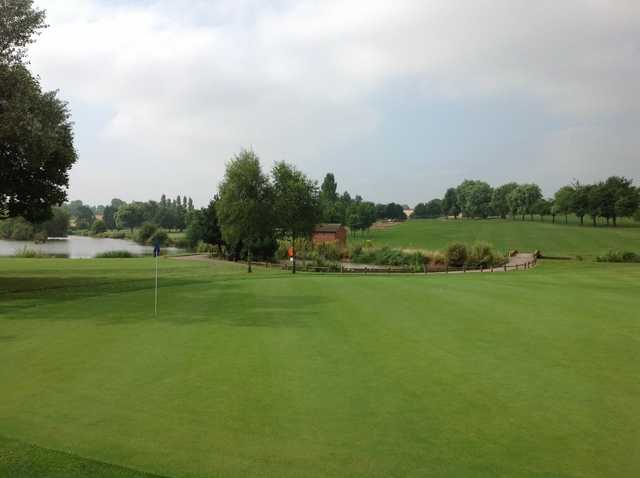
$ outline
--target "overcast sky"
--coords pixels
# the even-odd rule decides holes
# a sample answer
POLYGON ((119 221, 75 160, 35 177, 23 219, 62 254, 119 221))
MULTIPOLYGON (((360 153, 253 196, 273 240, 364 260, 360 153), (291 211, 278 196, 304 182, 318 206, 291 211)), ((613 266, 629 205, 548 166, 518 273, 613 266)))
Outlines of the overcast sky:
POLYGON ((442 196, 446 188, 467 179, 483 179, 495 185, 512 180, 538 182, 547 195, 574 178, 589 182, 616 173, 640 180, 640 1, 636 0, 509 0, 323 1, 163 0, 36 0, 47 11, 49 27, 31 50, 31 64, 46 89, 60 89, 60 97, 68 101, 73 115, 79 160, 71 172, 70 198, 96 204, 115 198, 144 200, 186 193, 202 206, 215 194, 228 159, 242 148, 254 148, 267 169, 278 160, 290 161, 318 181, 329 171, 335 173, 340 188, 377 202, 393 201, 411 204, 442 196))

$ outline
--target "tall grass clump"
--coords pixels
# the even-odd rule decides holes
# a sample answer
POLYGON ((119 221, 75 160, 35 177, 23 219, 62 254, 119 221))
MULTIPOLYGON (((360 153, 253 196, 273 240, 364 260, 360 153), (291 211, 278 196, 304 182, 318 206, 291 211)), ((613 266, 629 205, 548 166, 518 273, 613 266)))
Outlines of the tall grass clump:
POLYGON ((20 258, 48 258, 53 257, 41 251, 33 249, 26 246, 19 250, 15 252, 15 257, 20 258))
POLYGON ((131 258, 136 257, 135 255, 128 251, 124 250, 115 250, 113 251, 108 251, 96 254, 95 258, 131 258))

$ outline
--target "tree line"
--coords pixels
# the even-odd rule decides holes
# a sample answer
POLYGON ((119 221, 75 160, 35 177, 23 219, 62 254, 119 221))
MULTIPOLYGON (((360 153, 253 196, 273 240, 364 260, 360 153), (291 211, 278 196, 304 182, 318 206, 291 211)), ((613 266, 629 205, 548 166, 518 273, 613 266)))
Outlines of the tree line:
POLYGON ((634 187, 631 179, 620 176, 611 176, 605 180, 590 184, 583 184, 577 181, 558 190, 552 198, 544 198, 540 187, 536 184, 519 184, 512 182, 493 188, 488 183, 478 180, 466 180, 456 187, 449 188, 442 199, 437 198, 425 203, 419 203, 414 209, 413 218, 461 217, 477 218, 500 217, 504 219, 520 217, 523 221, 527 215, 532 221, 535 215, 542 220, 549 215, 555 224, 556 216, 564 216, 566 223, 569 215, 573 214, 579 218, 580 224, 584 224, 584 218, 589 215, 595 228, 599 218, 616 227, 618 218, 637 216, 640 203, 640 188, 634 187))

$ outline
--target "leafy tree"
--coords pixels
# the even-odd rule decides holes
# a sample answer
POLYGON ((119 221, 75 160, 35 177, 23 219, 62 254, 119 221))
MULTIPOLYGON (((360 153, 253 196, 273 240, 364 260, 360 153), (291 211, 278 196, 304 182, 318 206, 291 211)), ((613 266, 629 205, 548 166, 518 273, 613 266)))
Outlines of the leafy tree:
POLYGON ((591 217, 593 226, 597 227, 597 218, 603 214, 603 205, 605 201, 606 189, 604 183, 601 182, 596 184, 584 186, 586 191, 587 203, 587 214, 591 217))
POLYGON ((0 216, 22 216, 29 220, 39 222, 48 218, 51 213, 51 206, 61 204, 66 200, 69 170, 76 160, 70 116, 66 104, 58 99, 55 92, 43 93, 38 80, 21 64, 11 66, 0 64, 0 164, 0 216))
POLYGON ((607 219, 612 218, 614 227, 617 226, 617 217, 621 215, 624 216, 631 216, 637 207, 637 202, 633 202, 637 195, 636 191, 632 184, 632 180, 624 177, 616 176, 611 176, 605 181, 604 186, 603 197, 604 201, 602 206, 603 214, 607 219))
POLYGON ((66 237, 70 224, 70 214, 63 207, 54 207, 52 210, 52 217, 41 225, 48 237, 66 237))
POLYGON ((560 214, 565 216, 565 223, 568 223, 568 215, 573 211, 573 207, 574 195, 576 191, 573 186, 564 186, 558 190, 555 194, 554 199, 554 210, 556 214, 560 214))
MULTIPOLYGON (((278 162, 272 170, 273 184, 273 196, 275 216, 275 224, 283 236, 290 238, 293 247, 297 238, 309 237, 321 217, 320 205, 317 184, 291 165, 284 162, 278 162)), ((294 254, 292 271, 295 275, 296 262, 294 254)))
POLYGON ((590 207, 590 186, 583 185, 576 181, 572 186, 574 191, 571 197, 571 210, 580 220, 580 224, 584 225, 584 216, 588 214, 591 208, 590 207))
POLYGON ((478 217, 487 218, 491 210, 491 202, 493 191, 489 184, 482 181, 466 180, 457 188, 457 193, 458 203, 462 212, 465 216, 474 218, 478 217))
POLYGON ((444 214, 448 216, 454 216, 456 219, 460 213, 460 208, 458 202, 457 192, 456 188, 449 188, 446 192, 442 204, 444 214))
POLYGON ((91 234, 94 235, 103 233, 107 231, 107 228, 103 220, 95 220, 91 227, 91 234))
POLYGON ((111 207, 116 211, 122 206, 126 204, 126 202, 122 200, 117 198, 113 198, 110 203, 111 207))
POLYGON ((128 228, 133 232, 134 228, 139 226, 143 223, 144 219, 141 208, 135 203, 121 205, 116 214, 116 223, 118 228, 128 228))
POLYGON ((509 205, 508 197, 511 192, 518 187, 518 184, 514 182, 511 182, 500 186, 493 191, 491 202, 491 206, 494 212, 502 218, 505 219, 509 213, 513 213, 509 205))
POLYGON ((109 205, 104 207, 103 214, 103 220, 107 229, 111 230, 116 228, 116 223, 115 216, 116 212, 113 207, 109 205))
POLYGON ((521 184, 510 192, 507 198, 510 209, 514 215, 517 214, 521 215, 523 221, 525 215, 529 214, 532 220, 535 212, 535 207, 539 200, 542 199, 542 194, 539 186, 532 184, 521 184))
POLYGON ((34 42, 34 37, 38 35, 43 28, 46 28, 45 17, 45 11, 34 8, 32 0, 12 0, 8 1, 0 2, 0 64, 10 65, 22 62, 25 55, 28 45, 34 42))
POLYGON ((443 216, 443 201, 439 199, 434 199, 426 203, 420 203, 415 206, 412 217, 419 218, 437 218, 443 216))
MULTIPOLYGON (((638 211, 640 200, 640 195, 639 191, 635 188, 630 188, 621 194, 618 198, 615 204, 615 208, 616 216, 621 217, 632 217, 638 211)), ((615 220, 614 223, 615 226, 615 220)))
POLYGON ((76 227, 80 229, 89 229, 92 225, 95 220, 95 216, 93 211, 89 206, 83 205, 78 208, 76 214, 74 218, 76 227))
POLYGON ((534 208, 534 213, 540 216, 541 221, 544 221, 544 217, 552 214, 552 205, 553 205, 552 201, 547 199, 541 198, 535 203, 534 208))
POLYGON ((252 248, 257 245, 258 240, 272 235, 273 231, 272 187, 268 179, 262 172, 258 156, 253 151, 243 150, 230 161, 227 165, 224 179, 219 188, 219 199, 216 204, 216 209, 221 227, 223 237, 226 243, 233 244, 244 243, 247 249, 248 272, 251 272, 252 248))
POLYGON ((76 160, 71 124, 66 104, 58 99, 55 92, 43 93, 38 79, 31 74, 23 63, 28 46, 45 26, 45 11, 34 8, 32 0, 13 0, 0 2, 0 165, 0 218, 21 216, 31 221, 40 222, 51 216, 51 206, 62 204, 66 199, 66 188, 68 184, 68 171, 76 160))

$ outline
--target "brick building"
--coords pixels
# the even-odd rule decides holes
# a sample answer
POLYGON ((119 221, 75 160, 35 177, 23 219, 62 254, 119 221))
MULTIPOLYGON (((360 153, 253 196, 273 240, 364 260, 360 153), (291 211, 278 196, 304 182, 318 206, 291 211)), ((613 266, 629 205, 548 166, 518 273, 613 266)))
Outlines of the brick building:
POLYGON ((346 245, 347 237, 347 229, 340 224, 319 224, 314 228, 312 235, 312 243, 316 245, 324 243, 336 243, 343 246, 346 245))

